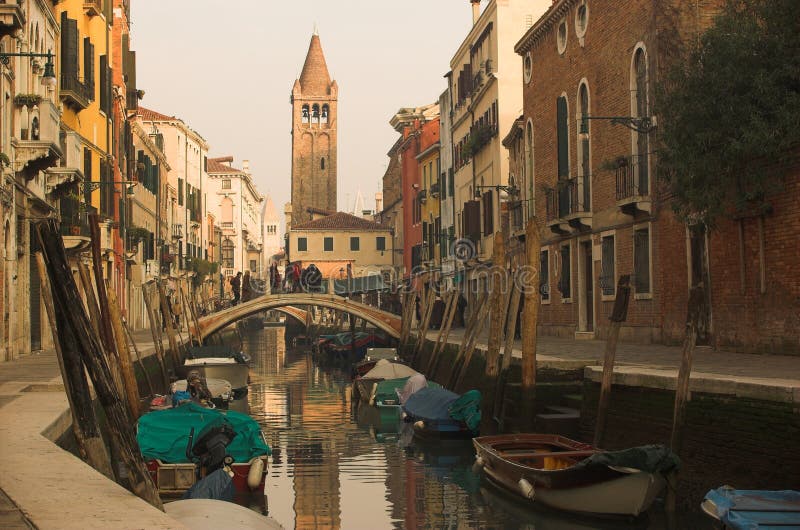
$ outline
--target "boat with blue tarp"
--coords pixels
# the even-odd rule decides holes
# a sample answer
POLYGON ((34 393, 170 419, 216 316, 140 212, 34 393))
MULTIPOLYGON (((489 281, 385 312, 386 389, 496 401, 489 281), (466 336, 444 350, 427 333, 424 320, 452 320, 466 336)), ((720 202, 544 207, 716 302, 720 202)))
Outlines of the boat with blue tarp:
POLYGON ((791 528, 800 529, 800 491, 790 490, 771 491, 767 490, 737 490, 729 486, 722 486, 707 493, 701 505, 702 511, 711 518, 718 529, 745 530, 770 529, 776 528, 785 529, 791 528))
POLYGON ((427 387, 419 390, 410 396, 402 407, 408 421, 413 423, 415 436, 426 438, 470 438, 477 435, 480 424, 481 414, 480 408, 481 396, 480 392, 476 390, 471 390, 460 396, 455 393, 441 387, 427 387))

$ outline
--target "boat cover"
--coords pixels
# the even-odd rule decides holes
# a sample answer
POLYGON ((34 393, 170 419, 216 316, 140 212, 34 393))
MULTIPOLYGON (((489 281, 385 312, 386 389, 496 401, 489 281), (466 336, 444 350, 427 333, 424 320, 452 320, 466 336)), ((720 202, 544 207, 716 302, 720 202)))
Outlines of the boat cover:
POLYGON ((229 345, 205 345, 203 346, 189 346, 186 348, 187 354, 187 359, 222 358, 231 358, 236 360, 236 362, 244 364, 249 362, 249 357, 241 351, 238 351, 229 345))
POLYGON ((411 395, 423 388, 427 388, 428 384, 427 380, 423 374, 415 374, 408 378, 407 379, 401 389, 396 389, 396 396, 398 397, 401 404, 405 403, 411 395))
POLYGON ((707 493, 705 498, 711 501, 716 505, 717 515, 721 521, 730 528, 736 530, 746 530, 777 527, 784 528, 795 528, 800 527, 800 491, 785 490, 781 491, 751 490, 736 490, 729 487, 720 487, 707 493))
POLYGON ((576 464, 573 468, 601 466, 626 467, 652 473, 660 473, 665 474, 680 467, 680 460, 671 450, 662 445, 645 445, 617 451, 607 451, 595 454, 576 464))
POLYGON ((418 373, 418 372, 406 365, 399 363, 394 363, 385 359, 381 359, 376 363, 375 367, 363 376, 364 379, 389 379, 406 378, 418 373))
POLYGON ((397 404, 398 396, 398 391, 406 384, 409 379, 408 377, 402 377, 400 378, 388 379, 374 383, 370 402, 376 404, 380 402, 393 401, 397 404))
POLYGON ((451 420, 462 421, 473 431, 477 431, 480 423, 480 406, 481 394, 476 390, 471 390, 461 396, 443 388, 429 386, 418 391, 410 396, 403 407, 408 414, 415 418, 424 420, 441 421, 451 420))
POLYGON ((158 459, 166 463, 174 463, 187 462, 186 451, 190 430, 194 427, 196 437, 207 425, 220 421, 225 421, 231 424, 236 434, 226 452, 234 458, 234 462, 244 463, 255 457, 271 454, 271 449, 264 441, 259 424, 248 415, 232 411, 224 411, 217 409, 208 409, 190 402, 171 409, 151 412, 142 416, 137 422, 137 440, 142 454, 145 460, 158 459))

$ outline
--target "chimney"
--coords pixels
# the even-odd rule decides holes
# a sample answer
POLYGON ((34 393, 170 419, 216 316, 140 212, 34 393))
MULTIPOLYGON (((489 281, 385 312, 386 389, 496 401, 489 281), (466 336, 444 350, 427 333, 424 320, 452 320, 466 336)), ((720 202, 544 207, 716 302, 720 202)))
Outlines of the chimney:
POLYGON ((375 193, 376 213, 380 213, 383 209, 383 199, 382 192, 377 192, 375 193))
POLYGON ((473 24, 474 26, 477 22, 480 16, 480 0, 470 0, 470 1, 472 8, 472 14, 473 24))
POLYGON ((249 173, 249 160, 243 160, 242 163, 242 169, 244 173, 249 173))

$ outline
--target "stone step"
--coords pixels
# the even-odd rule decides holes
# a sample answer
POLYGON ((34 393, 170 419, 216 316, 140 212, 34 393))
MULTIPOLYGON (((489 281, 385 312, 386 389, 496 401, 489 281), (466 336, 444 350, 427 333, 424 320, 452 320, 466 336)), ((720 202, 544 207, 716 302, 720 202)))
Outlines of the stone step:
POLYGON ((551 405, 546 407, 547 413, 558 414, 573 417, 580 417, 580 410, 572 407, 560 406, 551 405))
POLYGON ((536 415, 535 420, 536 431, 542 433, 553 434, 557 434, 572 438, 576 438, 579 434, 580 426, 580 414, 576 411, 572 413, 544 413, 536 415))
POLYGON ((562 401, 564 405, 578 410, 582 409, 583 398, 583 394, 567 394, 562 397, 562 401))

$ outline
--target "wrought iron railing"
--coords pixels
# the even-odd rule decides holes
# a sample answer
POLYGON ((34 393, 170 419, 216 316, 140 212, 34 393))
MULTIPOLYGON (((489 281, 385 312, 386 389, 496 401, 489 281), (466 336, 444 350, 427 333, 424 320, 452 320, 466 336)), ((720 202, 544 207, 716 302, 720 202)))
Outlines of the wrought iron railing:
POLYGON ((587 175, 559 181, 555 189, 550 189, 546 190, 546 212, 547 220, 551 221, 569 216, 574 214, 590 212, 590 189, 589 185, 590 177, 587 175))
POLYGON ((616 176, 616 200, 622 200, 637 196, 645 196, 649 195, 649 177, 648 156, 631 156, 622 158, 617 161, 616 176))
POLYGON ((84 107, 88 106, 89 102, 93 100, 93 94, 91 88, 85 83, 78 79, 77 74, 73 73, 61 73, 61 94, 64 96, 71 95, 72 99, 79 103, 84 107))

